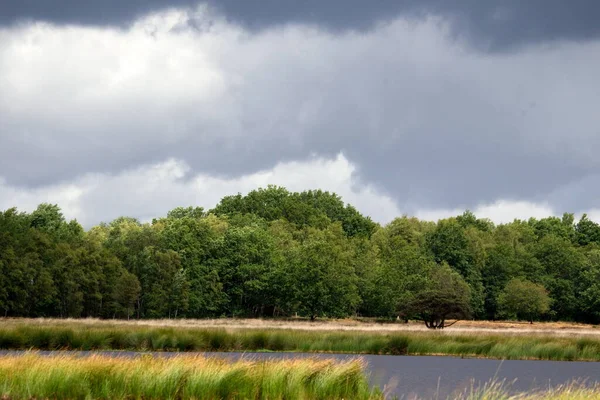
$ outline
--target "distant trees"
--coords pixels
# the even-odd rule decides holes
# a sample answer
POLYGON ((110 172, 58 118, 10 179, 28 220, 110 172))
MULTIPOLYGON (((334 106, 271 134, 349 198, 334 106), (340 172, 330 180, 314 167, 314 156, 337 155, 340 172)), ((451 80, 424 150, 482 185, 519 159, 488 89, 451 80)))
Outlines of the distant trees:
POLYGON ((553 319, 600 323, 600 226, 585 215, 576 222, 573 214, 497 225, 468 212, 433 223, 403 216, 382 227, 343 202, 337 194, 317 190, 295 193, 274 185, 242 195, 227 196, 209 212, 199 207, 178 207, 147 224, 130 217, 121 217, 85 231, 76 221, 67 221, 57 205, 43 204, 29 214, 13 208, 0 212, 0 316, 134 318, 199 318, 229 316, 301 316, 309 318, 359 316, 420 318, 433 328, 445 326, 448 318, 495 318, 553 319))
POLYGON ((332 222, 340 222, 345 233, 349 236, 361 236, 370 237, 378 225, 369 218, 362 216, 354 207, 345 204, 337 194, 319 190, 311 190, 300 193, 292 193, 281 187, 269 186, 264 189, 253 190, 245 196, 240 195, 226 196, 211 212, 217 215, 254 214, 268 221, 284 219, 299 227, 310 226, 322 228, 332 222))
POLYGON ((549 311, 551 300, 547 292, 543 286, 529 281, 513 278, 508 283, 502 292, 498 295, 498 309, 500 315, 509 318, 515 318, 524 319, 532 323, 534 319, 538 318, 549 311))

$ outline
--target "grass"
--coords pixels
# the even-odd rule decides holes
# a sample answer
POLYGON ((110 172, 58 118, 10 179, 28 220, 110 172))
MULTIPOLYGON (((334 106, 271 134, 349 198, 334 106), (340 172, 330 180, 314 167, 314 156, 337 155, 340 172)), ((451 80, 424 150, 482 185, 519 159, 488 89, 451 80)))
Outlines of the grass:
POLYGON ((11 323, 0 326, 0 349, 81 350, 191 351, 271 351, 406 355, 443 355, 505 359, 573 360, 600 361, 600 337, 585 336, 460 334, 445 332, 411 332, 311 331, 288 329, 277 329, 157 327, 151 326, 68 323, 51 322, 25 323, 11 323))
MULTIPOLYGON (((304 359, 269 361, 244 360, 232 362, 221 359, 187 355, 180 355, 171 358, 153 357, 149 355, 135 358, 126 358, 95 355, 80 357, 74 355, 42 356, 29 352, 23 355, 0 357, 0 399, 6 400, 29 399, 273 399, 384 399, 380 389, 370 389, 364 370, 365 366, 361 360, 343 361, 304 359)), ((517 393, 510 391, 510 386, 496 380, 482 387, 474 387, 447 397, 454 400, 583 400, 600 398, 600 386, 586 386, 575 383, 540 391, 517 393)))
POLYGON ((576 383, 567 384, 545 390, 540 390, 531 392, 513 393, 510 391, 508 386, 501 382, 493 381, 479 388, 473 388, 449 397, 453 400, 593 400, 600 399, 600 385, 588 386, 576 383))
MULTIPOLYGON (((0 323, 9 324, 26 324, 30 325, 51 323, 58 324, 80 324, 97 326, 101 325, 140 326, 190 328, 213 328, 217 327, 226 328, 278 329, 346 331, 384 331, 389 332, 426 331, 424 324, 419 321, 412 321, 408 323, 370 318, 357 318, 342 319, 318 319, 314 322, 304 318, 272 318, 250 319, 238 318, 196 319, 120 320, 104 320, 91 318, 81 319, 50 319, 0 318, 0 323)), ((533 324, 521 321, 481 321, 461 320, 448 329, 455 333, 528 334, 533 333, 563 335, 595 335, 600 336, 600 326, 566 322, 537 322, 533 324)))
POLYGON ((10 399, 218 399, 382 399, 380 393, 369 388, 362 361, 358 360, 339 362, 312 359, 273 361, 258 361, 246 360, 234 362, 196 356, 179 356, 168 359, 148 356, 132 359, 101 356, 77 357, 72 355, 45 357, 31 353, 23 356, 10 356, 0 357, 0 398, 10 399))

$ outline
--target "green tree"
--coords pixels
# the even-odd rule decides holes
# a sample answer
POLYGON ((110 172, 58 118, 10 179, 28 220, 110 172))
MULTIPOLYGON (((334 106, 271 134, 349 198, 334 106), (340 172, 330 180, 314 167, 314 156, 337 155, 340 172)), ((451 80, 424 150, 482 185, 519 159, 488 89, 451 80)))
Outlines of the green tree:
POLYGON ((112 298, 114 302, 115 313, 113 316, 117 315, 120 317, 124 316, 129 320, 135 311, 135 307, 139 299, 141 288, 140 284, 136 276, 124 270, 116 282, 112 294, 112 298))
MULTIPOLYGON (((159 232, 160 238, 160 246, 165 250, 176 251, 180 258, 182 267, 186 282, 184 286, 188 295, 187 299, 181 299, 181 305, 188 309, 187 316, 198 318, 216 315, 219 309, 227 302, 217 264, 213 263, 215 254, 222 242, 222 235, 215 227, 215 218, 206 218, 200 208, 190 208, 185 209, 179 208, 171 211, 166 218, 154 221, 154 225, 159 232)), ((178 279, 183 283, 181 275, 178 279)), ((176 314, 181 314, 178 310, 176 314)))
POLYGON ((423 284, 427 269, 431 263, 431 258, 425 248, 425 240, 426 234, 436 228, 433 223, 424 223, 414 218, 401 217, 394 220, 384 227, 373 234, 371 242, 376 249, 379 262, 371 262, 371 268, 365 266, 368 278, 366 287, 370 290, 361 290, 361 296, 364 304, 361 310, 363 314, 374 316, 396 317, 398 304, 406 302, 423 284))
POLYGON ((284 219, 300 227, 309 226, 323 229, 331 222, 340 222, 347 236, 357 236, 370 237, 375 230, 377 225, 367 217, 363 216, 353 206, 344 204, 340 196, 324 191, 318 190, 293 193, 284 188, 270 185, 266 188, 261 188, 250 192, 245 196, 238 194, 234 196, 226 196, 221 201, 211 212, 219 215, 254 214, 268 221, 284 219))
POLYGON ((317 230, 310 227, 306 232, 307 236, 297 248, 289 263, 295 289, 295 298, 298 310, 301 314, 309 316, 311 320, 321 316, 343 317, 351 314, 356 308, 360 301, 357 284, 357 275, 349 261, 350 253, 340 224, 335 224, 324 230, 317 230))
POLYGON ((541 285, 525 280, 513 278, 508 283, 502 292, 498 295, 498 311, 503 317, 525 319, 532 323, 534 319, 538 318, 549 311, 551 300, 545 288, 541 285))
POLYGON ((584 269, 580 278, 578 290, 580 294, 579 299, 579 308, 589 320, 597 323, 600 319, 600 249, 594 249, 585 254, 588 261, 588 267, 584 269))
POLYGON ((560 320, 574 320, 577 316, 577 300, 578 296, 576 284, 580 280, 580 276, 587 266, 587 261, 583 253, 573 246, 571 241, 552 234, 549 234, 539 239, 534 248, 534 254, 544 270, 540 275, 530 279, 534 282, 542 284, 547 288, 553 301, 551 308, 551 312, 554 317, 560 320))
POLYGON ((581 218, 575 226, 575 242, 582 246, 585 246, 591 243, 600 243, 600 225, 593 221, 589 220, 587 214, 583 214, 581 218))
POLYGON ((461 275, 454 271, 446 264, 432 267, 427 275, 427 279, 422 288, 417 291, 411 299, 399 305, 399 310, 401 314, 409 317, 415 317, 424 321, 426 326, 431 329, 444 329, 446 319, 455 319, 466 318, 471 315, 471 296, 469 286, 461 276, 461 275))

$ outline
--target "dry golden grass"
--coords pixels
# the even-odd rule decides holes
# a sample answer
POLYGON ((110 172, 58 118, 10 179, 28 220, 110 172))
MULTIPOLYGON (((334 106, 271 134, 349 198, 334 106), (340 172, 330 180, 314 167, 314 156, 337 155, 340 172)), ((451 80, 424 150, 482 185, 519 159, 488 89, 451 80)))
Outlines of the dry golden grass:
MULTIPOLYGON (((0 325, 5 327, 18 326, 45 326, 50 325, 59 326, 63 325, 76 326, 102 326, 106 327, 121 326, 187 328, 220 328, 228 330, 245 329, 278 329, 306 331, 353 331, 391 333, 414 332, 429 331, 424 325, 416 320, 408 323, 380 323, 365 319, 361 320, 351 319, 309 321, 300 319, 233 319, 229 318, 217 319, 171 319, 149 320, 129 320, 71 319, 53 319, 39 318, 35 319, 17 318, 0 319, 0 325)), ((461 320, 443 330, 440 334, 483 334, 534 335, 555 336, 600 336, 600 326, 563 322, 537 322, 533 324, 517 321, 477 321, 461 320)))

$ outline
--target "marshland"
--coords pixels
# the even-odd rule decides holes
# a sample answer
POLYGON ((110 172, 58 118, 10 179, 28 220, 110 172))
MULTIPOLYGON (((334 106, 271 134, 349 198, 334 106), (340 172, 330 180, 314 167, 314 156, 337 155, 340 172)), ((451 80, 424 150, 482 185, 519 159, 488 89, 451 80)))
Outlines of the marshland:
POLYGON ((412 331, 338 330, 300 329, 293 329, 290 322, 283 328, 244 328, 172 326, 161 326, 157 320, 146 325, 142 323, 114 323, 110 321, 63 321, 57 320, 41 321, 19 320, 4 320, 0 328, 0 349, 81 350, 197 351, 262 351, 410 355, 447 355, 467 357, 483 357, 501 359, 518 359, 600 361, 600 336, 582 334, 558 335, 546 332, 534 333, 527 331, 521 334, 513 332, 453 332, 451 327, 443 331, 416 330, 412 331))
POLYGON ((480 396, 482 385, 492 380, 484 395, 504 398, 526 388, 538 395, 542 387, 501 386, 493 378, 512 378, 501 369, 496 374, 492 367, 511 362, 509 371, 519 371, 526 384, 551 378, 546 395, 565 396, 568 391, 582 396, 596 391, 594 373, 600 355, 596 282, 600 276, 600 239, 593 235, 600 227, 585 218, 576 223, 572 215, 496 225, 469 212, 434 223, 403 216, 382 227, 341 201, 337 195, 321 191, 289 192, 283 188, 269 187, 245 195, 227 196, 211 211, 195 207, 173 209, 165 217, 146 222, 124 217, 85 230, 75 221, 66 221, 57 205, 43 204, 31 213, 10 209, 0 214, 0 306, 6 316, 0 320, 0 362, 6 362, 3 395, 16 398, 61 396, 68 397, 141 397, 203 398, 194 391, 204 386, 206 398, 376 398, 411 393, 413 381, 417 396, 450 395, 456 390, 472 390, 468 396, 480 396), (261 374, 301 365, 325 371, 318 382, 329 382, 324 386, 287 371, 284 378, 261 374), (249 384, 202 380, 213 369, 215 376, 234 376, 249 384), (160 378, 154 380, 126 374, 147 369, 160 378), (253 353, 253 359, 236 359, 234 355, 253 353), (525 368, 539 369, 539 375, 528 375, 525 368), (21 377, 9 378, 9 370, 20 371, 21 377), (347 386, 330 377, 343 375, 347 386), (139 382, 141 387, 125 386, 124 382, 139 382), (478 381, 469 388, 466 382, 476 376, 478 381), (188 387, 198 374, 198 386, 188 387), (153 353, 140 359, 138 353, 153 353), (48 368, 34 369, 34 363, 48 368), (39 392, 25 392, 34 386, 39 392), (50 353, 28 354, 36 350, 50 353))

